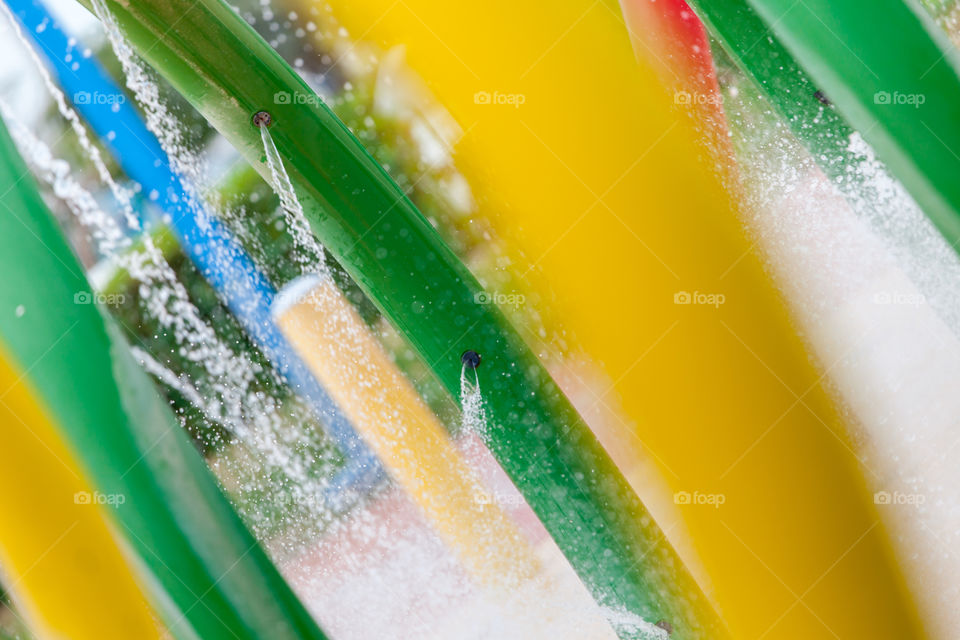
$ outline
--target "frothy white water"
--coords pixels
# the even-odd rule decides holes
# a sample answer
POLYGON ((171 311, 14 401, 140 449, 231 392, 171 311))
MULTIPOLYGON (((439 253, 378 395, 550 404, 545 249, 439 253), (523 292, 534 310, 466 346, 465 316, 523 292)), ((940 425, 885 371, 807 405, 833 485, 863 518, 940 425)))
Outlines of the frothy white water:
POLYGON ((960 297, 957 293, 960 282, 960 260, 955 249, 943 237, 899 182, 889 174, 884 165, 877 159, 873 150, 859 134, 855 133, 850 139, 848 150, 858 158, 858 163, 848 169, 852 179, 848 182, 857 190, 845 189, 845 195, 855 211, 868 221, 872 232, 882 239, 893 259, 923 294, 926 300, 949 325, 960 336, 960 297))
POLYGON ((603 607, 604 615, 618 633, 639 640, 665 640, 671 636, 667 630, 649 622, 635 614, 625 611, 608 607, 603 607))
MULTIPOLYGON (((316 499, 328 488, 329 480, 319 471, 325 463, 333 472, 333 461, 318 462, 308 444, 319 450, 322 438, 302 431, 300 425, 311 423, 305 409, 299 405, 281 406, 277 399, 263 394, 255 389, 256 376, 263 370, 244 354, 235 352, 221 340, 190 300, 185 287, 158 249, 151 242, 140 251, 134 250, 114 219, 103 212, 93 197, 72 175, 67 163, 54 157, 48 147, 6 113, 13 135, 25 157, 40 178, 49 184, 97 243, 100 251, 140 283, 139 290, 147 315, 157 320, 164 329, 172 331, 182 356, 202 366, 203 374, 192 378, 188 372, 172 372, 141 348, 136 355, 147 370, 163 382, 176 389, 212 423, 224 425, 250 452, 267 474, 282 472, 284 489, 297 495, 301 504, 322 504, 316 499)), ((239 492, 263 492, 264 486, 238 486, 239 492)), ((323 510, 317 512, 318 521, 330 516, 323 510)))
MULTIPOLYGON (((90 193, 71 175, 68 163, 55 158, 48 148, 6 111, 5 115, 24 156, 43 181, 48 183, 91 237, 102 254, 129 273, 136 282, 145 313, 173 336, 180 356, 200 366, 203 374, 192 377, 186 372, 169 371, 154 358, 140 358, 149 371, 184 395, 211 423, 225 425, 260 469, 260 473, 247 474, 247 483, 234 487, 254 529, 267 518, 257 512, 257 505, 244 500, 246 495, 259 496, 280 488, 290 499, 310 512, 310 528, 324 524, 331 516, 320 497, 327 489, 337 461, 318 457, 318 451, 329 451, 322 434, 303 429, 313 422, 303 404, 280 401, 256 389, 257 375, 269 375, 276 386, 282 383, 273 371, 265 371, 245 354, 237 352, 224 343, 192 302, 185 287, 148 233, 140 235, 142 247, 134 251, 128 233, 110 216, 103 211, 90 193)), ((198 159, 180 141, 175 119, 171 118, 159 98, 158 91, 138 61, 129 58, 123 68, 135 78, 131 83, 146 108, 149 122, 170 154, 172 164, 181 176, 198 177, 204 173, 198 159)), ((44 78, 47 89, 80 142, 83 152, 96 168, 98 177, 106 184, 121 210, 129 231, 139 233, 142 229, 131 202, 132 192, 118 186, 80 120, 18 29, 17 33, 44 78)), ((131 53, 111 22, 114 33, 111 41, 122 55, 131 53)), ((183 180, 190 197, 197 197, 191 180, 183 180)), ((307 524, 295 521, 286 523, 294 527, 307 524)))
POLYGON ((395 490, 336 525, 318 546, 284 569, 299 594, 330 633, 339 640, 364 640, 373 636, 387 640, 405 640, 412 637, 441 638, 445 640, 580 640, 617 640, 613 630, 576 580, 557 580, 548 588, 541 582, 532 582, 505 593, 479 588, 463 572, 459 563, 420 517, 413 505, 395 490))
POLYGON ((892 179, 859 134, 851 138, 848 148, 859 157, 839 187, 827 179, 779 123, 749 105, 727 100, 727 109, 744 110, 751 130, 739 133, 748 152, 741 156, 751 221, 769 262, 831 387, 843 402, 854 437, 854 445, 881 516, 892 535, 900 565, 919 601, 924 626, 933 638, 952 638, 960 624, 960 612, 955 605, 960 596, 960 557, 946 551, 960 544, 960 478, 955 461, 960 396, 956 393, 960 373, 960 259, 896 180, 892 179))

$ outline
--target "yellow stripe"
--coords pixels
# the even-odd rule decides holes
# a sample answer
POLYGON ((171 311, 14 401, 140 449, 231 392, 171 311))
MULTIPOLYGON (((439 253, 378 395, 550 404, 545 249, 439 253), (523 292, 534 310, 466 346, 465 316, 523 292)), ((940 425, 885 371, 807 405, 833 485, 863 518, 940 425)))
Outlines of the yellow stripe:
MULTIPOLYGON (((628 448, 613 452, 623 462, 655 458, 674 491, 724 494, 725 505, 678 507, 711 583, 706 586, 737 637, 796 638, 831 637, 827 627, 843 637, 913 638, 913 618, 881 528, 871 528, 876 520, 839 421, 769 279, 763 269, 712 166, 696 159, 703 154, 691 125, 674 113, 672 101, 649 65, 638 63, 615 2, 584 0, 544 4, 499 0, 468 4, 436 0, 332 0, 333 13, 352 35, 385 50, 403 44, 409 64, 466 132, 456 147, 456 163, 466 176, 478 206, 471 218, 492 221, 530 293, 539 294, 548 329, 562 329, 574 355, 583 349, 615 385, 600 385, 584 404, 599 410, 622 403, 614 437, 628 448), (725 295, 721 307, 674 304, 674 295, 682 291, 725 295), (796 597, 817 586, 799 605, 796 597)), ((649 503, 655 502, 648 485, 637 488, 649 503)), ((584 375, 560 369, 568 379, 584 375)), ((354 61, 347 52, 339 64, 354 61)))
POLYGON ((488 585, 514 585, 537 574, 537 562, 518 530, 483 487, 451 442, 445 429, 398 370, 351 305, 329 280, 319 281, 306 295, 297 295, 292 304, 283 308, 284 295, 279 296, 276 315, 279 326, 333 399, 380 459, 390 474, 423 511, 442 538, 481 582, 488 585))
POLYGON ((0 448, 0 561, 7 585, 31 630, 40 638, 61 638, 73 640, 146 639, 164 637, 134 576, 111 531, 105 508, 91 503, 97 500, 92 488, 25 380, 20 380, 11 364, 0 352, 0 422, 3 426, 3 442, 0 448))

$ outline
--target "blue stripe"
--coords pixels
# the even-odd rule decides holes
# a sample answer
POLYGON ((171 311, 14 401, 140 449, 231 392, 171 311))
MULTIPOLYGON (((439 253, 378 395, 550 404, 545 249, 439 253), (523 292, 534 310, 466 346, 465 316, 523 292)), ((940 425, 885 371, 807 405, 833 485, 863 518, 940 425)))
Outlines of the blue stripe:
POLYGON ((346 457, 347 464, 334 481, 334 487, 356 493, 366 492, 385 476, 381 465, 283 335, 270 315, 270 307, 276 291, 243 248, 216 216, 190 197, 176 172, 172 170, 159 142, 137 113, 123 91, 92 56, 85 58, 83 45, 66 35, 39 0, 6 0, 8 4, 47 60, 58 81, 79 112, 104 143, 129 177, 140 184, 144 193, 172 218, 170 224, 190 258, 233 313, 255 343, 286 380, 310 405, 346 457))

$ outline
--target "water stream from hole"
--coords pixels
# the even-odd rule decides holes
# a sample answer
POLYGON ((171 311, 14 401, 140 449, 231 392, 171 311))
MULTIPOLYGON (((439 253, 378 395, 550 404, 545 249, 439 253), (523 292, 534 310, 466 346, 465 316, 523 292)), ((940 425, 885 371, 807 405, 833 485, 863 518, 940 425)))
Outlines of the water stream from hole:
MULTIPOLYGON (((153 375, 192 402, 210 424, 225 426, 233 440, 225 445, 227 454, 241 456, 248 462, 246 468, 228 468, 220 480, 234 492, 251 526, 265 537, 278 519, 287 528, 324 526, 330 517, 325 503, 318 498, 329 488, 329 477, 339 464, 334 452, 317 432, 303 429, 313 421, 304 405, 265 393, 254 384, 258 376, 267 376, 277 388, 283 383, 271 370, 265 370, 245 353, 225 343, 192 301, 186 287, 150 235, 144 232, 132 201, 133 191, 123 187, 114 179, 79 119, 23 37, 15 22, 10 20, 31 56, 54 102, 76 136, 87 159, 95 166, 98 178, 105 184, 122 214, 121 221, 106 213, 86 188, 72 174, 67 163, 54 157, 50 150, 6 110, 4 114, 27 161, 64 203, 101 253, 116 268, 124 269, 136 284, 144 315, 174 337, 179 357, 198 366, 201 374, 170 370, 169 358, 160 353, 140 360, 153 375), (130 235, 137 234, 141 246, 135 249, 130 235), (304 511, 310 514, 308 524, 299 515, 304 511)), ((135 92, 146 104, 149 117, 181 176, 199 179, 204 173, 198 159, 181 143, 149 77, 133 59, 124 67, 136 81, 135 92)), ((144 344, 136 353, 142 356, 149 353, 144 344)), ((189 197, 198 197, 195 188, 188 188, 189 197)))
MULTIPOLYGON (((489 496, 480 471, 468 468, 453 478, 476 499, 457 515, 470 534, 494 542, 479 549, 490 566, 505 567, 492 582, 479 581, 464 566, 470 564, 411 496, 413 492, 393 485, 342 519, 332 519, 313 500, 327 485, 310 448, 302 446, 312 437, 301 425, 304 415, 253 389, 255 376, 265 372, 246 355, 225 343, 191 300, 186 287, 149 235, 142 235, 144 248, 134 251, 131 235, 143 232, 131 192, 115 180, 65 98, 45 74, 48 89, 119 208, 123 223, 106 213, 68 167, 26 130, 16 134, 32 166, 93 238, 100 252, 136 279, 148 315, 173 334, 182 355, 202 369, 199 375, 173 370, 161 355, 137 345, 134 352, 149 372, 193 403, 211 423, 223 425, 237 440, 237 449, 217 457, 212 464, 226 486, 248 496, 259 492, 266 503, 281 489, 297 504, 308 506, 282 519, 284 528, 323 530, 312 542, 290 547, 265 540, 273 556, 311 610, 335 638, 407 638, 414 634, 463 640, 495 638, 613 638, 609 624, 555 550, 549 552, 544 576, 528 577, 519 537, 500 536, 488 517, 508 496, 523 506, 512 486, 489 496)), ((325 353, 337 378, 351 379, 365 395, 365 420, 386 424, 394 430, 392 440, 400 442, 419 426, 404 423, 378 407, 389 406, 392 389, 372 367, 368 328, 356 321, 335 285, 267 127, 262 128, 264 151, 287 226, 297 249, 294 256, 301 273, 319 275, 315 306, 345 333, 337 334, 340 351, 325 353)), ((200 158, 183 141, 178 121, 163 104, 156 83, 126 43, 101 0, 93 1, 129 83, 145 111, 147 120, 187 187, 187 197, 203 203, 205 171, 200 158)), ((482 439, 488 428, 476 373, 462 388, 464 433, 482 439)), ((661 638, 664 632, 642 621, 631 621, 640 637, 661 638)), ((257 527, 257 509, 244 514, 262 541, 269 533, 257 527)), ((424 476, 424 485, 440 479, 424 476)), ((437 496, 451 492, 443 486, 437 496)))
MULTIPOLYGON (((350 311, 336 288, 330 285, 327 268, 308 259, 324 253, 311 232, 303 208, 267 126, 260 129, 272 184, 281 200, 289 228, 303 256, 301 266, 320 273, 308 295, 301 291, 294 296, 297 301, 310 300, 321 317, 312 321, 332 376, 353 381, 343 405, 359 407, 355 424, 389 421, 393 430, 386 438, 402 447, 381 458, 391 461, 408 457, 419 465, 448 472, 405 479, 402 465, 392 468, 409 499, 421 506, 421 514, 460 563, 455 569, 448 560, 423 564, 423 550, 437 543, 427 539, 413 546, 408 536, 412 523, 403 524, 408 507, 392 506, 393 514, 382 511, 395 497, 385 497, 355 517, 365 527, 386 516, 395 539, 379 536, 368 542, 386 556, 373 565, 352 556, 355 584, 363 583, 362 575, 375 575, 379 586, 389 581, 384 572, 399 571, 433 585, 428 594, 420 594, 421 613, 433 612, 425 627, 445 638, 612 637, 612 629, 577 581, 556 548, 545 542, 552 574, 541 574, 542 555, 531 563, 524 540, 509 526, 505 529, 500 519, 513 507, 533 517, 520 496, 483 446, 486 422, 476 371, 463 373, 462 430, 458 449, 435 451, 441 462, 429 452, 434 445, 404 454, 403 447, 416 445, 426 423, 400 418, 395 390, 405 383, 375 365, 380 350, 350 311), (434 507, 437 500, 448 502, 456 510, 457 532, 447 528, 448 516, 434 507), (451 571, 458 573, 466 567, 470 580, 452 579, 451 571), (463 550, 464 532, 479 548, 463 550), (465 492, 469 499, 459 503, 455 497, 465 492), (457 462, 462 456, 472 464, 463 467, 457 462), (403 557, 420 560, 409 566, 403 557), (489 567, 498 567, 493 579, 489 567)), ((653 638, 661 638, 662 630, 649 625, 653 638)), ((317 611, 323 621, 331 614, 326 608, 317 611)), ((371 435, 374 449, 386 445, 371 435)), ((368 599, 371 594, 355 592, 354 598, 368 599)), ((316 589, 316 575, 306 581, 316 589)), ((392 602, 386 609, 396 611, 398 602, 392 602)), ((349 579, 335 574, 330 579, 349 579)))

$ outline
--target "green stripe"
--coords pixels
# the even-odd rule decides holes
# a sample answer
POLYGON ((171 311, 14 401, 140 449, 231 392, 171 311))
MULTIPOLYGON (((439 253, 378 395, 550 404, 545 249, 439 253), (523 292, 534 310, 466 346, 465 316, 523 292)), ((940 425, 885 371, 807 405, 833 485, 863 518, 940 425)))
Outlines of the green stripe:
POLYGON ((149 574, 171 629, 179 638, 270 639, 325 638, 225 499, 204 462, 134 360, 114 323, 90 299, 92 294, 81 267, 45 205, 4 127, 0 124, 0 272, 0 338, 52 412, 65 436, 102 493, 123 495, 126 502, 115 510, 119 528, 149 574))
POLYGON ((960 144, 960 81, 956 50, 916 2, 895 0, 803 0, 693 0, 691 4, 726 50, 749 76, 756 80, 775 107, 786 117, 793 131, 832 178, 858 179, 848 171, 859 161, 846 147, 854 126, 952 245, 960 243, 960 144), (822 106, 814 94, 820 88, 837 109, 822 106))
MULTIPOLYGON (((673 638, 722 637, 720 623, 633 491, 542 365, 494 305, 477 304, 478 282, 442 241, 436 231, 314 92, 228 5, 218 0, 146 0, 134 3, 109 3, 131 43, 265 176, 260 135, 250 121, 255 112, 265 108, 275 117, 271 132, 317 237, 417 350, 452 396, 460 393, 461 353, 470 348, 483 354, 479 375, 491 423, 488 445, 595 597, 602 603, 626 609, 653 621, 668 620, 675 630, 673 638), (300 97, 277 102, 275 94, 300 97)), ((643 637, 648 634, 622 632, 624 637, 643 637)))

